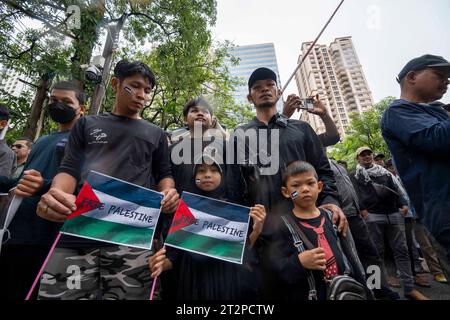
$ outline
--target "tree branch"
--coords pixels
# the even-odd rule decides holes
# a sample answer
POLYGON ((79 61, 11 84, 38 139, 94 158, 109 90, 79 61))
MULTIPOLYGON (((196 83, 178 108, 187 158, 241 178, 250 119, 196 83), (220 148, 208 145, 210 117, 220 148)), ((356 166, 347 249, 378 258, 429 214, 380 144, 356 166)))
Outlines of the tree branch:
POLYGON ((34 38, 32 41, 31 46, 27 49, 19 53, 18 55, 14 56, 9 55, 7 52, 2 51, 0 54, 5 56, 9 58, 9 59, 13 59, 15 60, 19 59, 24 55, 31 52, 34 48, 36 46, 37 38, 34 38))
POLYGON ((61 6, 59 6, 51 2, 46 1, 42 1, 41 4, 43 4, 47 6, 51 7, 57 10, 65 11, 67 9, 61 6))
POLYGON ((59 29, 48 22, 43 18, 39 16, 30 10, 28 9, 23 8, 17 4, 19 3, 14 1, 8 0, 0 0, 0 2, 4 3, 12 8, 17 10, 27 16, 33 19, 37 20, 41 22, 50 29, 61 34, 73 39, 77 39, 76 38, 75 36, 64 31, 59 29))
POLYGON ((132 12, 128 15, 130 16, 134 15, 135 16, 143 16, 150 20, 161 28, 164 33, 167 37, 169 37, 176 32, 173 32, 169 33, 163 25, 162 22, 159 21, 151 17, 147 14, 138 12, 132 12))
POLYGON ((6 14, 3 16, 2 17, 0 21, 0 23, 4 22, 5 20, 11 16, 13 16, 21 11, 14 11, 8 14, 6 14))

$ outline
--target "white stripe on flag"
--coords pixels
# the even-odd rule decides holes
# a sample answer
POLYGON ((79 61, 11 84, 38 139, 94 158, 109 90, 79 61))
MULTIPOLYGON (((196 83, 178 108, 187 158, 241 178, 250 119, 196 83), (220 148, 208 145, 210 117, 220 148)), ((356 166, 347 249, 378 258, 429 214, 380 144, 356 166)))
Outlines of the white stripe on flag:
POLYGON ((126 225, 145 228, 154 228, 156 224, 157 220, 156 218, 160 211, 160 208, 154 208, 142 206, 107 194, 94 189, 93 190, 101 203, 105 204, 103 210, 96 209, 83 214, 83 216, 126 225))
POLYGON ((204 236, 210 237, 227 241, 233 241, 237 242, 244 241, 246 234, 246 230, 248 223, 232 221, 216 216, 191 208, 189 208, 194 217, 198 220, 197 224, 193 224, 186 227, 182 228, 182 230, 204 236))

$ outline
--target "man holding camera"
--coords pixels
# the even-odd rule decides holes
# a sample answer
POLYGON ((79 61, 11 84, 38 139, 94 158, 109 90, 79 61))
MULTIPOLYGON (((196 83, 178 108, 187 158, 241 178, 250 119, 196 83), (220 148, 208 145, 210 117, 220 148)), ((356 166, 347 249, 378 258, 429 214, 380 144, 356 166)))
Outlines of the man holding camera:
POLYGON ((281 92, 277 85, 277 78, 275 73, 267 68, 258 68, 251 75, 248 81, 249 90, 248 99, 256 107, 256 116, 253 120, 237 129, 234 134, 234 147, 237 152, 245 152, 245 163, 237 163, 237 159, 242 158, 242 154, 235 154, 234 164, 230 171, 229 195, 230 199, 239 199, 246 190, 248 205, 259 203, 264 205, 268 214, 261 239, 263 248, 262 258, 263 278, 263 294, 265 298, 277 298, 276 281, 268 268, 270 259, 267 253, 271 240, 271 235, 275 232, 276 218, 292 209, 292 202, 284 197, 281 192, 281 175, 286 166, 295 161, 300 160, 308 161, 314 166, 324 186, 319 198, 319 203, 333 212, 333 220, 339 220, 339 230, 347 231, 347 222, 345 216, 340 208, 337 193, 334 177, 320 141, 312 128, 306 122, 289 119, 277 112, 276 103, 281 96, 281 92), (252 150, 252 140, 245 144, 245 150, 236 150, 239 145, 239 138, 238 131, 249 133, 250 141, 252 136, 257 139, 257 150, 252 150), (267 166, 273 167, 273 162, 277 162, 275 173, 269 172, 267 166), (252 163, 252 156, 257 157, 257 163, 252 163), (278 133, 272 139, 272 132, 278 133), (271 148, 262 148, 263 144, 271 148), (279 141, 271 141, 277 137, 279 141), (270 159, 269 164, 265 160, 270 159), (264 137, 268 140, 263 142, 264 137), (242 176, 243 180, 238 179, 242 176))
POLYGON ((316 115, 320 117, 325 126, 325 132, 318 135, 319 139, 324 147, 330 146, 334 145, 340 141, 340 136, 336 126, 333 120, 329 115, 324 104, 319 100, 319 96, 318 94, 314 97, 303 100, 294 94, 290 94, 284 104, 283 111, 283 115, 289 118, 293 115, 296 110, 304 109, 308 112, 316 115))

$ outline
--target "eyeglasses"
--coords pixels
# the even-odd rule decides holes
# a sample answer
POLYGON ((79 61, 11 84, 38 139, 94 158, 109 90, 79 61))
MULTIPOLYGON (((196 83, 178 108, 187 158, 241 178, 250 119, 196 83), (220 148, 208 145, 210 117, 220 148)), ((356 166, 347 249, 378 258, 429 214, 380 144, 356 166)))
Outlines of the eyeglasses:
POLYGON ((11 148, 15 148, 20 149, 26 147, 24 145, 18 144, 15 144, 11 145, 11 148))

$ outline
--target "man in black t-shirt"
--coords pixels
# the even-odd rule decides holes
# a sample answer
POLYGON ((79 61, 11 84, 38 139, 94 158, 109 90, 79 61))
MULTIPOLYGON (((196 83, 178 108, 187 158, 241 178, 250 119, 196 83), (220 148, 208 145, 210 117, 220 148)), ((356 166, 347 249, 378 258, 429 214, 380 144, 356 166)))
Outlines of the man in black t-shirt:
MULTIPOLYGON (((174 187, 174 182, 171 175, 167 142, 164 131, 158 127, 141 119, 139 113, 150 97, 150 93, 155 83, 154 75, 148 66, 138 61, 130 62, 123 60, 116 65, 111 83, 116 96, 112 113, 85 117, 78 122, 71 133, 63 161, 58 174, 53 181, 52 188, 41 198, 37 212, 41 217, 52 221, 63 222, 71 212, 75 211, 75 198, 74 193, 78 183, 83 182, 88 174, 92 170, 148 188, 155 182, 157 191, 163 192, 162 213, 174 212, 180 198, 174 187)), ((109 244, 67 236, 63 236, 46 268, 40 285, 39 299, 148 299, 150 292, 150 274, 146 263, 152 251, 109 244)))

